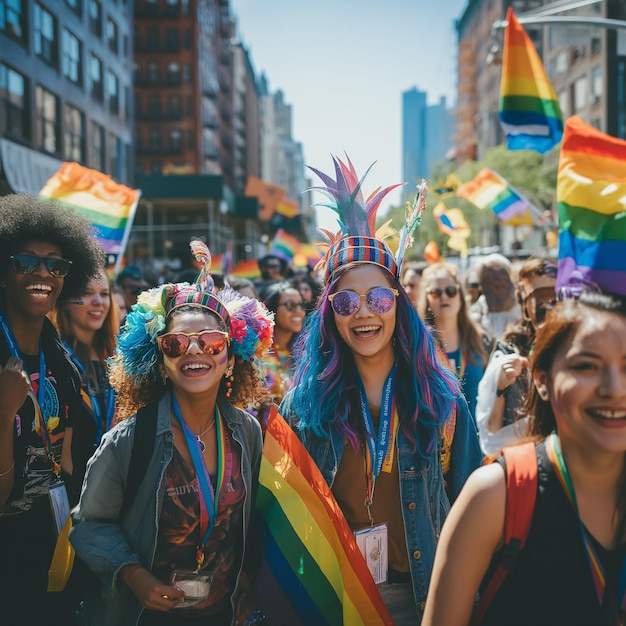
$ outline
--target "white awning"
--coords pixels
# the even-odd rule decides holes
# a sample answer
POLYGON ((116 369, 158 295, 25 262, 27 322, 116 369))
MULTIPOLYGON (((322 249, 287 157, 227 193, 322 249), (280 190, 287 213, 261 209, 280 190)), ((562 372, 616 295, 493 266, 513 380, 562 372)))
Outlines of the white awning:
POLYGON ((53 157, 25 147, 5 139, 0 139, 0 165, 7 181, 12 190, 17 193, 26 193, 37 196, 46 183, 60 168, 63 162, 53 157))

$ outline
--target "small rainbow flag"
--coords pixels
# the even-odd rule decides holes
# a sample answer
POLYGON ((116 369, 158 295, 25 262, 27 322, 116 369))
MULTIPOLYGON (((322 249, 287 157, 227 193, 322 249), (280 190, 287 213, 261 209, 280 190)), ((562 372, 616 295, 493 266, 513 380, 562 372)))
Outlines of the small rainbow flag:
POLYGON ((284 197, 276 204, 276 213, 290 219, 296 217, 299 213, 299 203, 286 197, 284 197))
POLYGON ((460 252, 462 257, 466 258, 468 255, 467 239, 471 233, 471 229, 460 209, 456 208, 447 209, 441 200, 433 210, 433 214, 436 219, 439 231, 445 234, 449 237, 447 244, 449 248, 460 252))
POLYGON ((118 262, 120 262, 126 246, 141 192, 116 182, 109 176, 99 171, 87 168, 73 162, 65 162, 61 167, 47 182, 40 192, 40 196, 58 201, 72 209, 93 224, 96 236, 105 253, 117 255, 118 262))
POLYGON ((260 277, 261 273, 256 259, 252 259, 247 261, 243 261, 237 264, 228 274, 234 276, 242 278, 253 279, 260 277))
POLYGON ((578 117, 570 117, 566 123, 559 163, 557 182, 557 195, 559 231, 559 254, 557 288, 566 287, 571 278, 580 278, 594 282, 604 290, 621 295, 626 295, 626 141, 605 134, 584 122, 578 117))
POLYGON ((291 261, 302 245, 300 241, 282 229, 278 229, 276 232, 268 253, 269 254, 281 258, 290 263, 291 261))
POLYGON ((505 32, 503 62, 501 82, 499 115, 502 127, 507 137, 507 146, 509 150, 534 150, 541 153, 547 152, 560 142, 563 134, 563 119, 558 100, 537 52, 526 32, 517 20, 510 6, 507 13, 507 27, 505 32))
POLYGON ((262 528, 264 553, 261 570, 257 578, 256 596, 272 626, 381 626, 393 623, 345 519, 326 482, 304 447, 276 409, 272 406, 265 437, 260 471, 256 513, 262 528))
POLYGON ((510 187, 507 181, 498 174, 488 168, 483 168, 473 180, 458 187, 455 194, 466 199, 481 209, 491 209, 502 221, 506 222, 528 207, 529 203, 510 187))

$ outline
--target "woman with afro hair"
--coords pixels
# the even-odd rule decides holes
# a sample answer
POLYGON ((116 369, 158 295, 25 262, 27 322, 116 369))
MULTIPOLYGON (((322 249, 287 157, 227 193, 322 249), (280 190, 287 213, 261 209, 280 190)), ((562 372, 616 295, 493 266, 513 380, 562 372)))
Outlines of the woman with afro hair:
POLYGON ((73 422, 80 411, 80 379, 47 316, 57 304, 78 298, 85 292, 88 282, 103 266, 103 252, 92 235, 90 224, 82 218, 52 201, 21 194, 0 197, 0 443, 0 589, 11 605, 28 612, 28 622, 71 623, 71 611, 63 594, 47 593, 48 576, 59 527, 66 521, 69 506, 75 504, 67 496, 78 491, 72 480, 73 467, 71 452, 73 422), (55 513, 55 502, 65 514, 55 513))

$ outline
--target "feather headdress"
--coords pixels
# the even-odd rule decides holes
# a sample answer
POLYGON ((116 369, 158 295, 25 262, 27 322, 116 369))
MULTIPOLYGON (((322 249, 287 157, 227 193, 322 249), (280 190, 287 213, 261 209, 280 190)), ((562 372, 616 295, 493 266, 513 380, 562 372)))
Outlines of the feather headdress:
POLYGON ((380 187, 367 197, 363 195, 362 184, 373 164, 368 168, 363 177, 359 178, 350 159, 346 155, 346 163, 333 155, 336 180, 313 167, 309 167, 324 183, 326 187, 312 187, 328 198, 330 202, 319 204, 337 212, 340 231, 334 233, 320 229, 329 238, 329 243, 319 245, 328 249, 325 255, 316 268, 324 271, 325 281, 329 281, 336 270, 348 263, 360 262, 377 264, 399 278, 403 258, 407 248, 411 241, 411 235, 421 222, 421 216, 425 206, 426 184, 422 183, 417 197, 407 216, 407 223, 400 233, 400 246, 395 257, 384 241, 391 235, 397 234, 388 221, 376 230, 376 214, 383 198, 393 190, 406 183, 399 183, 381 189, 380 187))
POLYGON ((127 317, 125 325, 119 338, 114 360, 121 360, 128 375, 134 378, 136 384, 154 377, 159 358, 156 338, 165 332, 167 319, 175 309, 185 305, 202 308, 216 315, 225 326, 231 339, 231 347, 235 355, 260 367, 262 357, 272 345, 274 321, 272 313, 258 300, 245 297, 229 287, 217 293, 211 273, 211 254, 205 243, 195 239, 190 245, 193 255, 203 266, 195 283, 171 283, 143 292, 127 317))

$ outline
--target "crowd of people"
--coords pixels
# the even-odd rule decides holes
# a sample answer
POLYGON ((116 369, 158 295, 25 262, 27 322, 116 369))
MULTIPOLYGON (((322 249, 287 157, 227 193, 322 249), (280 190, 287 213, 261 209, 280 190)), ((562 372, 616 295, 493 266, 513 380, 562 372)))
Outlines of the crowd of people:
POLYGON ((623 625, 626 599, 626 303, 617 296, 588 287, 578 299, 558 300, 556 262, 534 258, 514 263, 501 255, 490 255, 466 268, 405 258, 407 250, 393 251, 373 226, 378 205, 392 186, 366 198, 352 163, 333 158, 335 178, 317 171, 341 226, 318 268, 294 272, 284 259, 268 254, 258 260, 260 276, 255 282, 215 272, 207 246, 197 239, 190 244, 197 268, 153 286, 133 264, 112 278, 87 221, 49 201, 18 194, 0 198, 0 587, 35 623, 163 626, 177 624, 238 625, 269 624, 253 594, 258 550, 254 511, 264 439, 271 407, 275 406, 308 452, 360 547, 364 536, 373 537, 387 567, 374 567, 371 554, 361 549, 392 624, 574 624, 623 625), (527 506, 529 529, 511 559, 509 528, 510 479, 517 468, 501 450, 525 449, 535 462, 532 503, 527 506), (58 588, 50 583, 62 550, 75 551, 73 576, 58 588))

